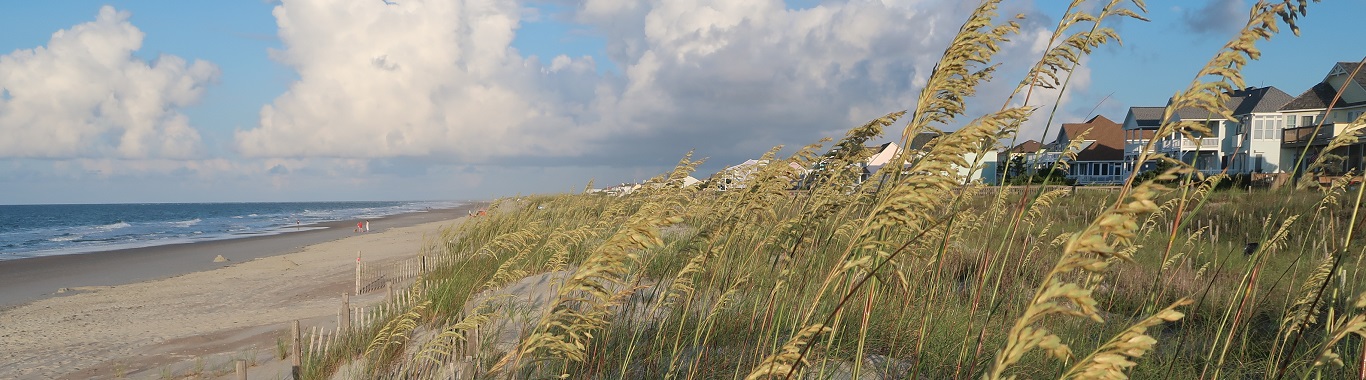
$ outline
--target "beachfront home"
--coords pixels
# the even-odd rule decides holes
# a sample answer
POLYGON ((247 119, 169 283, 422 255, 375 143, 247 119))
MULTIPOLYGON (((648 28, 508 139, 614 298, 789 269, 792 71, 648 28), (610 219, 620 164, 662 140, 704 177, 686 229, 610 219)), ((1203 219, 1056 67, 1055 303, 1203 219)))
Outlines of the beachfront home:
MULTIPOLYGON (((715 182, 716 188, 722 191, 746 188, 755 175, 764 167, 769 164, 769 160, 763 160, 749 159, 742 163, 724 169, 712 177, 715 182)), ((801 181, 809 174, 811 170, 793 162, 788 162, 791 176, 788 181, 795 185, 801 181)))
MULTIPOLYGON (((999 184, 998 156, 995 148, 987 148, 979 160, 977 153, 969 153, 964 155, 964 160, 970 164, 976 163, 980 166, 973 170, 963 167, 956 167, 958 174, 962 176, 968 177, 969 181, 990 184, 999 184)), ((877 178, 882 181, 890 174, 886 172, 878 174, 881 169, 892 161, 903 150, 896 144, 890 142, 877 147, 868 147, 864 148, 875 152, 864 163, 862 181, 877 178)), ((933 141, 941 135, 939 133, 931 132, 922 132, 913 137, 910 142, 908 160, 912 160, 933 141)), ((911 165, 909 161, 906 165, 911 165)))
POLYGON ((1272 86, 1258 88, 1252 87, 1230 93, 1230 109, 1239 126, 1238 132, 1231 138, 1225 138, 1223 145, 1229 174, 1279 173, 1281 168, 1282 150, 1281 141, 1284 116, 1277 111, 1293 99, 1290 95, 1272 86))
POLYGON ((1322 152, 1331 140, 1345 131, 1347 126, 1362 117, 1366 110, 1366 69, 1357 71, 1358 62, 1336 62, 1323 80, 1280 108, 1284 128, 1281 138, 1281 147, 1287 152, 1281 158, 1282 171, 1291 172, 1297 161, 1300 165, 1296 171, 1303 171, 1322 154, 1333 154, 1330 165, 1322 169, 1322 173, 1328 175, 1339 175, 1351 170, 1360 173, 1366 167, 1363 163, 1366 155, 1366 144, 1356 143, 1328 152, 1322 152))
POLYGON ((1217 114, 1213 114, 1208 111, 1195 108, 1183 108, 1175 111, 1167 122, 1171 123, 1190 121, 1204 123, 1210 132, 1192 132, 1193 138, 1180 133, 1172 133, 1162 138, 1156 145, 1156 151, 1191 165, 1197 170, 1206 175, 1222 173, 1228 160, 1224 153, 1230 152, 1224 142, 1234 140, 1239 128, 1238 123, 1228 120, 1217 114))
MULTIPOLYGON (((1134 165, 1160 126, 1165 107, 1130 107, 1122 126, 1124 133, 1124 145, 1122 175, 1126 176, 1135 169, 1134 165)), ((1148 153, 1155 153, 1156 149, 1148 149, 1148 153)))
POLYGON ((1094 184, 1118 184, 1123 182, 1124 142, 1125 131, 1121 125, 1099 115, 1081 123, 1064 123, 1054 140, 1044 145, 1038 168, 1045 170, 1053 165, 1069 147, 1074 147, 1077 158, 1068 164, 1067 178, 1072 179, 1077 184, 1085 185, 1094 184))
POLYGON ((753 175, 757 173, 760 168, 768 163, 766 160, 761 160, 749 159, 742 163, 731 166, 724 169, 715 176, 717 188, 723 191, 728 190, 745 188, 753 175))
POLYGON ((997 178, 1003 179, 1023 175, 1027 172, 1026 167, 1031 163, 1036 161, 1038 155, 1042 148, 1042 144, 1035 140, 1031 139, 998 153, 997 174, 997 178))
MULTIPOLYGON (((1212 115, 1207 111, 1191 108, 1176 110, 1169 122, 1192 120, 1205 123, 1211 130, 1210 134, 1192 139, 1179 134, 1166 135, 1149 153, 1158 152, 1191 164, 1207 175, 1225 172, 1232 174, 1269 173, 1279 172, 1281 163, 1280 131, 1282 117, 1277 111, 1292 98, 1273 86, 1256 88, 1252 87, 1231 92, 1226 104, 1236 120, 1226 120, 1218 115, 1212 115)), ((1132 171, 1139 155, 1161 125, 1166 107, 1131 107, 1124 123, 1124 174, 1132 171)))
POLYGON ((861 175, 859 181, 860 183, 868 180, 882 167, 890 163, 901 150, 899 146, 893 142, 889 142, 878 146, 874 146, 864 147, 865 152, 872 152, 872 155, 867 158, 862 165, 861 175))

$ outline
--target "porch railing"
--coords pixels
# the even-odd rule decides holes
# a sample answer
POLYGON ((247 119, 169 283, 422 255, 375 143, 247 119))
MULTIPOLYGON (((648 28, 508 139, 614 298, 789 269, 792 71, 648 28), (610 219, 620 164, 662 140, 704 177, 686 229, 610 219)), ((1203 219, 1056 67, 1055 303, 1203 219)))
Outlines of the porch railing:
POLYGON ((1328 143, 1338 133, 1335 123, 1324 123, 1320 129, 1317 125, 1284 129, 1282 135, 1282 145, 1286 147, 1302 147, 1306 145, 1323 145, 1328 143), (1318 128, 1318 133, 1314 133, 1316 128, 1318 128))
POLYGON ((1209 151, 1219 151, 1221 147, 1221 139, 1217 137, 1210 137, 1195 139, 1190 139, 1182 137, 1162 141, 1159 146, 1159 151, 1165 152, 1202 150, 1209 151))

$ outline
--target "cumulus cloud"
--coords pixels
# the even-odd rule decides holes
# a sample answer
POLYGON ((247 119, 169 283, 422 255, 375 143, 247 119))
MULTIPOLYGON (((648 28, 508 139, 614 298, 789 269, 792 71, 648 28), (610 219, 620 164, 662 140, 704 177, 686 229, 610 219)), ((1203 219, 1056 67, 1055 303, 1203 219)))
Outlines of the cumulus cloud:
MULTIPOLYGON (((499 161, 563 164, 632 163, 641 156, 670 162, 692 147, 703 156, 753 155, 777 144, 803 145, 824 136, 838 136, 848 128, 884 114, 911 107, 921 85, 972 5, 957 2, 881 1, 829 2, 803 9, 790 9, 780 0, 588 0, 577 4, 570 18, 606 39, 607 56, 621 72, 600 74, 591 57, 539 57, 524 55, 510 45, 526 12, 517 3, 493 0, 354 2, 285 1, 274 10, 285 47, 275 57, 298 72, 300 80, 261 111, 260 126, 236 133, 238 151, 252 157, 339 157, 356 158, 445 157, 466 162, 499 161)), ((1042 33, 1020 35, 1012 51, 1033 52, 1042 33)), ((1001 55, 1018 63, 1037 58, 1035 54, 1001 55)))
POLYGON ((193 104, 202 96, 205 86, 217 78, 218 70, 212 63, 198 60, 191 62, 177 56, 163 55, 149 63, 132 55, 141 48, 144 34, 127 20, 131 14, 106 6, 99 10, 95 20, 55 32, 46 46, 15 51, 0 57, 0 135, 0 157, 37 158, 112 157, 129 158, 181 158, 195 156, 201 145, 199 134, 176 109, 193 104))
POLYGON ((282 3, 274 11, 285 50, 276 53, 277 59, 297 70, 300 78, 287 92, 261 110, 260 127, 237 132, 239 151, 250 156, 398 157, 403 156, 452 155, 471 157, 523 155, 573 155, 582 145, 574 143, 576 100, 550 86, 556 79, 595 74, 590 61, 565 58, 543 71, 538 60, 521 57, 510 45, 522 13, 516 3, 495 0, 370 2, 341 2, 307 0, 282 3))

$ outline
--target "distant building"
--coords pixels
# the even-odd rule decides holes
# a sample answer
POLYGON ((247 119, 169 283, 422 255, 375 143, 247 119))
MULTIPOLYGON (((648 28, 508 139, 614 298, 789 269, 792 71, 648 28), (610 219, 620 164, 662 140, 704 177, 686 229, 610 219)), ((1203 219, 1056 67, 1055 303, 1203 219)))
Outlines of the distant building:
POLYGON ((1037 162, 1037 157, 1042 149, 1042 144, 1035 140, 1031 139, 1004 150, 998 154, 997 174, 997 178, 1002 179, 1023 175, 1025 175, 1027 166, 1037 162))
POLYGON ((747 187, 749 182, 762 166, 767 165, 767 160, 761 160, 749 159, 742 163, 728 167, 719 172, 716 178, 718 189, 723 190, 742 189, 747 187))
MULTIPOLYGON (((1130 107, 1122 126, 1124 130, 1124 150, 1122 174, 1126 176, 1134 169, 1135 164, 1149 142, 1155 136, 1156 130, 1162 125, 1161 121, 1165 107, 1130 107)), ((1155 147, 1152 149, 1148 149, 1148 153, 1156 153, 1155 147)))
MULTIPOLYGON (((1282 165, 1281 130, 1284 118, 1277 111, 1292 98, 1274 86, 1246 88, 1228 93, 1229 99, 1225 105, 1232 113, 1234 120, 1227 120, 1222 116, 1201 109, 1187 108, 1172 111, 1167 123, 1194 121, 1204 123, 1210 131, 1189 138, 1179 133, 1170 134, 1157 142, 1149 153, 1161 153, 1191 165, 1206 176, 1226 172, 1230 174, 1271 173, 1279 172, 1282 165)), ((1163 123, 1168 107, 1131 107, 1124 123, 1124 175, 1134 169, 1134 165, 1143 148, 1163 123)))
POLYGON ((1047 169, 1060 159, 1070 146, 1074 146, 1076 157, 1068 166, 1067 177, 1079 184, 1118 184, 1124 181, 1124 160, 1125 132, 1122 126, 1099 114, 1082 123, 1063 123, 1056 138, 1052 141, 1044 145, 1043 154, 1038 158, 1039 169, 1047 169))
MULTIPOLYGON (((964 154, 964 160, 970 164, 977 163, 978 167, 974 168, 956 167, 958 175, 968 177, 969 181, 995 185, 1000 183, 998 175, 998 156, 995 149, 988 147, 982 154, 980 161, 975 153, 964 154)), ((878 173, 896 157, 903 150, 895 144, 890 142, 877 147, 865 147, 876 152, 865 161, 862 179, 864 181, 876 178, 882 180, 889 175, 885 172, 880 175, 878 173)), ((933 132, 922 132, 911 139, 909 150, 910 157, 915 157, 941 135, 933 132)), ((910 165, 909 161, 906 165, 910 165)))

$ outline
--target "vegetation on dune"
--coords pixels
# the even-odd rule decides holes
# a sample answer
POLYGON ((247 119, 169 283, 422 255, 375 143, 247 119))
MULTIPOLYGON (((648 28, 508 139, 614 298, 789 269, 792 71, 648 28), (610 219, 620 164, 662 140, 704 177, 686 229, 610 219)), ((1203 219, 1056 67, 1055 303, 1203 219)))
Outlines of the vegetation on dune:
MULTIPOLYGON (((1225 176, 1203 178, 1184 163, 1146 154, 1140 161, 1164 161, 1162 172, 1130 180, 1118 190, 1077 190, 1054 186, 988 187, 970 183, 957 168, 981 166, 965 159, 1014 136, 1022 122, 1038 113, 1031 101, 1037 88, 1066 88, 1069 70, 1090 50, 1119 38, 1103 21, 1113 17, 1141 18, 1142 1, 1109 1, 1092 8, 1074 0, 1054 33, 1052 44, 1005 105, 893 161, 907 169, 880 180, 857 182, 865 143, 904 118, 903 138, 938 128, 967 113, 963 100, 993 75, 996 47, 1017 31, 1013 21, 998 22, 995 1, 984 1, 949 46, 912 112, 895 112, 853 129, 823 154, 818 143, 778 160, 776 147, 744 187, 723 191, 678 185, 700 162, 685 156, 675 169, 626 196, 558 195, 499 200, 485 217, 476 217, 433 242, 437 253, 454 257, 451 265, 429 272, 419 292, 428 301, 360 332, 346 343, 352 351, 308 362, 309 377, 323 378, 347 363, 363 363, 366 378, 450 378, 455 371, 477 378, 691 379, 886 378, 1356 378, 1366 375, 1366 290, 1361 269, 1363 239, 1355 233, 1365 187, 1340 182, 1325 190, 1242 191, 1218 189, 1225 176), (503 289, 536 289, 536 283, 550 283, 539 302, 503 289), (790 165, 820 169, 805 177, 790 165)), ((1174 108, 1195 107, 1226 118, 1225 91, 1244 87, 1238 69, 1258 55, 1254 42, 1296 22, 1306 3, 1257 3, 1245 28, 1173 100, 1174 108)), ((1162 125, 1157 136, 1199 132, 1202 122, 1162 125)))

